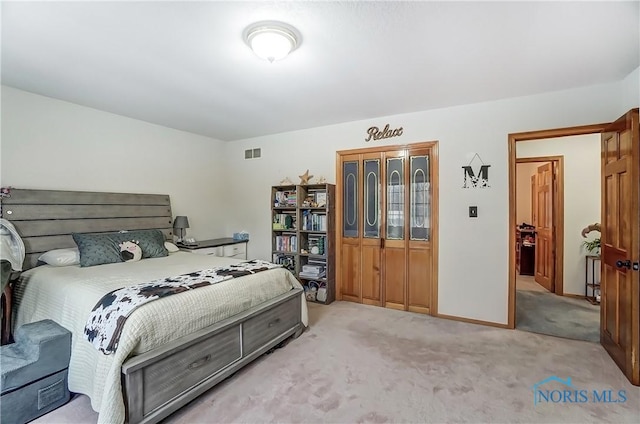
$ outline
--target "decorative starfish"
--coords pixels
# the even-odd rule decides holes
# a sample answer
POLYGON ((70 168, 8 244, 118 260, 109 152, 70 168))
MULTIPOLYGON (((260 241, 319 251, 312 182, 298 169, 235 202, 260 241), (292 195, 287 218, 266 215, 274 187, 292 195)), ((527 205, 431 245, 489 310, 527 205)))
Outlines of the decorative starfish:
POLYGON ((308 168, 304 174, 299 176, 299 177, 301 180, 300 184, 302 185, 306 185, 309 184, 309 180, 314 177, 312 176, 314 175, 309 175, 309 171, 308 168))
POLYGON ((318 184, 322 184, 326 183, 326 178, 324 176, 320 176, 317 182, 318 184))
POLYGON ((280 185, 294 185, 294 183, 287 177, 284 178, 284 179, 280 181, 280 185))

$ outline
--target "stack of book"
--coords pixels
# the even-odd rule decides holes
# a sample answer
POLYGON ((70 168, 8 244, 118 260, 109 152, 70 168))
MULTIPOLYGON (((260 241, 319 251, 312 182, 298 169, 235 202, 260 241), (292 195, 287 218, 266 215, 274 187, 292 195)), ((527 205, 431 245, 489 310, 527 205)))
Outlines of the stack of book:
POLYGON ((325 267, 318 265, 303 265, 302 270, 299 275, 303 278, 314 279, 321 278, 325 276, 325 267))

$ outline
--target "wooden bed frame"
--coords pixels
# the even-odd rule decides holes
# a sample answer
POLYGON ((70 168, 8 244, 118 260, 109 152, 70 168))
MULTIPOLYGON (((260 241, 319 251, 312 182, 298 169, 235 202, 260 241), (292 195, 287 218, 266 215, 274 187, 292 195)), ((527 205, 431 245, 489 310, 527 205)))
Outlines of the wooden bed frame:
MULTIPOLYGON (((157 422, 169 415, 258 357, 291 337, 298 337, 304 329, 301 319, 302 289, 294 289, 289 292, 211 326, 140 355, 129 358, 122 366, 122 381, 127 423, 157 422)), ((14 225, 25 245, 26 255, 23 268, 27 270, 38 265, 37 257, 42 253, 52 249, 76 247, 71 234, 105 232, 124 230, 160 229, 168 241, 172 241, 172 216, 169 195, 46 190, 11 189, 9 197, 2 198, 2 216, 14 225)))

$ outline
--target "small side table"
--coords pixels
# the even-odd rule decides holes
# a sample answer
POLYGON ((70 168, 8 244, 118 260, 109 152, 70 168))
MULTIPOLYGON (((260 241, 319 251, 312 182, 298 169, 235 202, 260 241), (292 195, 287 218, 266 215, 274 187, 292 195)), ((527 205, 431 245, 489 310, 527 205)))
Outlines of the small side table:
POLYGON ((585 265, 585 297, 590 303, 595 305, 600 303, 599 297, 600 295, 600 277, 599 273, 600 269, 600 256, 594 255, 587 255, 585 265))
POLYGON ((242 259, 248 259, 247 249, 248 239, 244 240, 238 240, 228 237, 226 238, 222 238, 206 240, 201 240, 194 244, 176 244, 183 251, 188 251, 196 254, 213 255, 223 257, 228 257, 242 259))

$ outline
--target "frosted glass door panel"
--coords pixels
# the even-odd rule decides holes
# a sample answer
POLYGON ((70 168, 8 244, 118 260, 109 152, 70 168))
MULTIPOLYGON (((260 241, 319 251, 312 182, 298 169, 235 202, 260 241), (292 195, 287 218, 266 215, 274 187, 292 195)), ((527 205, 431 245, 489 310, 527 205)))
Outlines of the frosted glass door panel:
POLYGON ((430 215, 431 199, 429 175, 429 157, 425 155, 420 156, 410 156, 410 168, 411 176, 410 185, 411 189, 410 194, 410 240, 429 240, 430 236, 430 215))
POLYGON ((404 239, 404 198, 405 194, 404 173, 404 158, 387 158, 386 180, 387 188, 386 217, 387 228, 386 231, 386 238, 398 240, 404 239))
POLYGON ((364 160, 364 171, 365 175, 364 180, 364 237, 371 238, 380 238, 380 160, 364 160))
POLYGON ((343 167, 343 179, 344 195, 343 204, 344 210, 343 237, 358 237, 358 218, 359 214, 358 207, 358 167, 359 163, 355 161, 344 162, 343 167))

